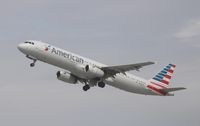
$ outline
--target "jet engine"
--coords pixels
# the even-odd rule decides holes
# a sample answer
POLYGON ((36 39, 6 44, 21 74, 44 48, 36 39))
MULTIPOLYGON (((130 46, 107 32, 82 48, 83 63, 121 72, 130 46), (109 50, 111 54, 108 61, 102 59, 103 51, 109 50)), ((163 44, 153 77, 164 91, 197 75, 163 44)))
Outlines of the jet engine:
POLYGON ((61 71, 58 71, 57 74, 58 81, 59 80, 72 84, 76 84, 78 79, 76 77, 69 73, 61 71))

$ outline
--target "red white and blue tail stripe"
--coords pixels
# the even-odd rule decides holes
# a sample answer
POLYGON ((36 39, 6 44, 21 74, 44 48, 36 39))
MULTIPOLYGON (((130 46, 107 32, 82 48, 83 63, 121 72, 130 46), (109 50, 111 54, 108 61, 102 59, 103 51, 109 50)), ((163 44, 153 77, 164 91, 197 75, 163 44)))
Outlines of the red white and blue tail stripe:
POLYGON ((154 79, 149 80, 153 83, 158 85, 156 86, 160 85, 160 88, 162 86, 163 87, 167 87, 169 85, 170 81, 170 79, 171 79, 173 74, 176 67, 176 65, 170 64, 168 65, 154 77, 152 78, 154 79))
POLYGON ((150 82, 150 84, 146 86, 149 88, 160 94, 164 95, 168 94, 166 92, 162 92, 162 89, 166 89, 170 83, 170 79, 171 79, 173 74, 176 67, 176 65, 172 64, 168 64, 167 66, 163 68, 163 70, 159 72, 156 76, 149 80, 150 82))
POLYGON ((173 74, 176 67, 176 65, 170 64, 168 65, 160 72, 154 77, 150 80, 149 79, 149 84, 147 85, 147 89, 148 88, 152 91, 159 95, 168 96, 174 96, 174 94, 169 92, 172 92, 186 89, 187 88, 181 87, 167 88, 167 87, 169 84, 173 74))

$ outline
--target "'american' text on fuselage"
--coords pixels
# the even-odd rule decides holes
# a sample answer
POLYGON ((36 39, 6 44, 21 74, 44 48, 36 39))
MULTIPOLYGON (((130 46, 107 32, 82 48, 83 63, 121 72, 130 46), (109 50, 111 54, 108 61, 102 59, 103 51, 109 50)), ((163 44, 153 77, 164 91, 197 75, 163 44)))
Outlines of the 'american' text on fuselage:
POLYGON ((64 52, 60 50, 58 50, 54 48, 53 47, 51 53, 53 53, 57 55, 62 56, 69 59, 69 60, 83 64, 84 62, 84 60, 83 59, 68 53, 64 52))

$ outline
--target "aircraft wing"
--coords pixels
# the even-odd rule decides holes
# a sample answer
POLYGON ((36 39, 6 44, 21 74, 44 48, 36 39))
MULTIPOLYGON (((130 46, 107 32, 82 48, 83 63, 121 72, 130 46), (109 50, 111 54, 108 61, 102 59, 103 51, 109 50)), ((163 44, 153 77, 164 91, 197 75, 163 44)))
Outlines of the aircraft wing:
POLYGON ((108 76, 113 76, 119 73, 121 73, 125 74, 125 72, 133 70, 135 70, 140 71, 138 70, 145 66, 154 64, 154 62, 144 62, 142 63, 132 64, 124 65, 114 66, 102 67, 101 69, 105 71, 108 76))

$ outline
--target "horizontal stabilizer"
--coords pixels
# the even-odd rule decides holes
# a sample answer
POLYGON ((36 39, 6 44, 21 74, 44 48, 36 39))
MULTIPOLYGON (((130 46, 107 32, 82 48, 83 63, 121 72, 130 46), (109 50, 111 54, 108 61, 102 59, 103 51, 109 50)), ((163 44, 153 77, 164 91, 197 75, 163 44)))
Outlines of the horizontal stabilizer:
POLYGON ((182 87, 178 87, 176 88, 168 88, 160 89, 160 91, 167 93, 181 90, 185 90, 187 88, 182 87))

